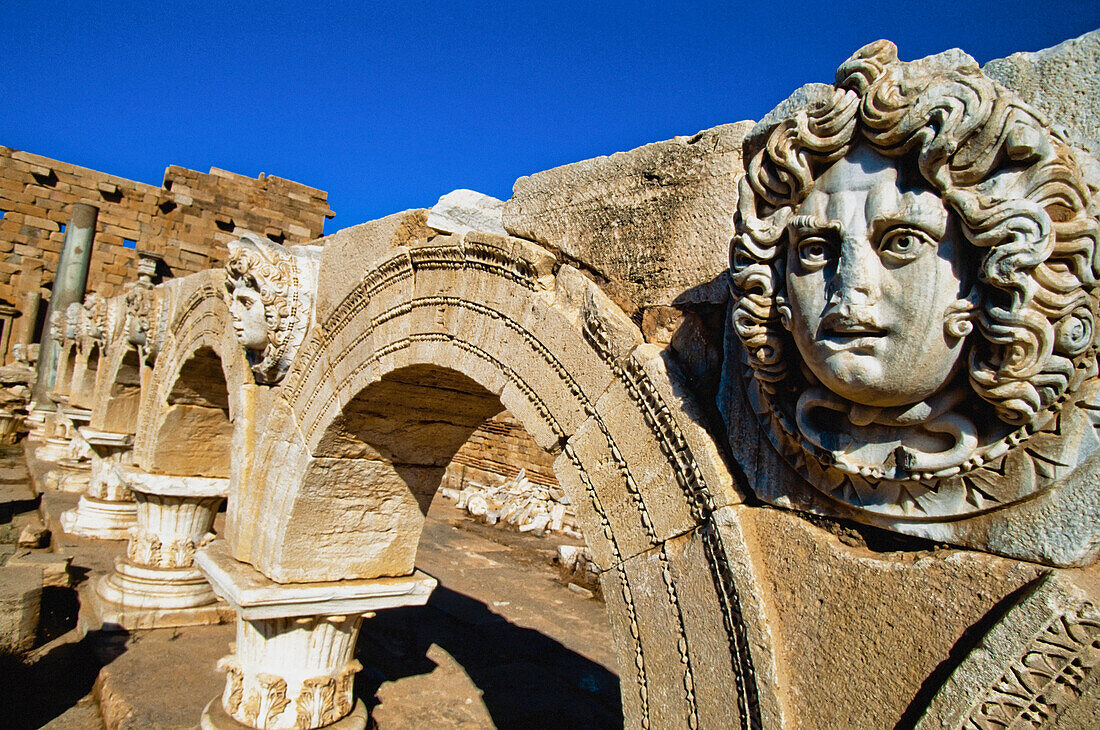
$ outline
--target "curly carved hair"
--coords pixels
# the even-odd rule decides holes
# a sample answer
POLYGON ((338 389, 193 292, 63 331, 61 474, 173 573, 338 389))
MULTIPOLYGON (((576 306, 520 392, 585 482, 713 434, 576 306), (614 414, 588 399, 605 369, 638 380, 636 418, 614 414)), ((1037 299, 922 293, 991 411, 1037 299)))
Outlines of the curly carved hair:
MULTIPOLYGON (((786 306, 784 277, 787 225, 819 174, 859 144, 868 144, 886 157, 912 159, 920 173, 958 218, 965 238, 983 254, 977 268, 978 339, 971 342, 968 360, 970 384, 1008 425, 1031 424, 1039 412, 1050 407, 1094 368, 1098 226, 1095 184, 1090 188, 1074 149, 1048 130, 1042 115, 983 75, 973 62, 931 71, 921 62, 899 62, 894 44, 880 40, 861 49, 839 68, 832 96, 780 123, 750 162, 741 183, 736 235, 730 248, 734 304, 733 323, 759 384, 770 393, 788 375, 784 349, 790 343, 780 322, 786 306)), ((966 320, 959 335, 969 335, 974 327, 966 320)))
POLYGON ((227 273, 226 288, 230 295, 239 286, 255 290, 263 303, 269 343, 263 354, 263 361, 256 366, 259 375, 273 375, 280 366, 280 361, 289 347, 294 328, 299 285, 298 272, 291 257, 276 250, 275 245, 246 232, 240 239, 230 244, 230 255, 225 267, 227 273))

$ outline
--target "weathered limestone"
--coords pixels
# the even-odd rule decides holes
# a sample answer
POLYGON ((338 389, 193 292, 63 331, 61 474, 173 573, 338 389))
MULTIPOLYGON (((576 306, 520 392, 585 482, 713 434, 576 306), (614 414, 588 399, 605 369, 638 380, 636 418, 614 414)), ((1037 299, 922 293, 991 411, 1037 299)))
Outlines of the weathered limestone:
POLYGON ((257 442, 251 476, 230 499, 225 535, 233 557, 281 583, 373 580, 388 573, 407 574, 412 570, 422 517, 447 463, 483 420, 506 408, 539 445, 557 458, 554 469, 607 576, 615 642, 621 647, 623 700, 629 726, 758 724, 761 705, 774 706, 771 676, 751 667, 774 665, 767 642, 749 644, 739 596, 754 589, 735 585, 722 565, 727 550, 719 533, 701 528, 716 505, 742 501, 683 376, 658 348, 646 344, 633 321, 589 278, 529 241, 479 232, 447 237, 423 228, 423 213, 412 211, 329 237, 322 252, 316 324, 277 391, 257 442), (698 535, 690 550, 679 549, 682 536, 698 535))
POLYGON ((429 210, 426 225, 444 233, 459 234, 471 231, 480 231, 502 235, 508 235, 502 223, 503 201, 471 190, 459 189, 446 194, 429 210))
POLYGON ((223 697, 210 701, 200 723, 204 730, 246 728, 266 730, 332 728, 339 730, 363 730, 368 722, 365 707, 352 696, 353 675, 362 667, 354 657, 355 643, 363 616, 390 607, 424 605, 437 581, 419 572, 405 577, 323 583, 276 584, 250 566, 234 560, 223 541, 216 541, 199 552, 198 562, 216 590, 238 613, 235 651, 218 663, 228 677, 223 697))
POLYGON ((743 178, 731 263, 733 301, 723 400, 733 450, 760 498, 775 504, 852 519, 914 535, 1055 565, 1084 565, 1095 559, 1100 540, 1100 495, 1091 474, 1100 443, 1093 414, 1100 413, 1100 390, 1095 353, 1095 261, 1097 166, 1050 132, 1042 116, 981 74, 973 60, 958 50, 910 63, 899 62, 893 44, 883 41, 866 46, 840 67, 833 92, 774 127, 743 178), (937 109, 964 109, 943 123, 937 109))
POLYGON ((116 625, 126 629, 174 626, 221 622, 224 612, 206 580, 194 564, 194 552, 208 539, 216 511, 227 493, 228 479, 174 476, 146 473, 131 467, 121 472, 137 503, 137 521, 131 532, 126 555, 116 560, 115 571, 96 584, 97 612, 105 625, 116 625))
POLYGON ((7 654, 20 654, 33 648, 39 617, 42 589, 43 587, 42 572, 38 567, 9 565, 0 567, 0 650, 7 654))
MULTIPOLYGON (((990 79, 961 50, 903 64, 887 41, 865 47, 841 67, 836 84, 806 86, 753 130, 734 125, 525 178, 501 210, 507 236, 462 216, 483 204, 451 200, 338 232, 308 254, 253 238, 239 245, 228 268, 132 290, 126 327, 95 324, 119 304, 90 302, 66 353, 59 402, 80 405, 96 332, 127 331, 127 337, 103 337, 95 409, 130 356, 129 399, 140 393, 134 453, 139 517, 127 558, 97 589, 117 623, 148 626, 215 616, 214 595, 223 595, 239 616, 223 697, 210 703, 201 722, 207 728, 363 727, 367 719, 352 701, 353 648, 361 617, 382 607, 423 603, 432 582, 414 571, 424 512, 459 447, 489 418, 506 409, 547 455, 597 561, 618 656, 625 726, 663 728, 1093 727, 1100 696, 1095 558, 1100 539, 1099 369, 1096 359, 1098 209, 1093 159, 1069 146, 1039 113, 990 79), (201 546, 218 493, 229 493, 224 540, 201 546), (719 365, 725 374, 719 415, 708 404, 719 365), (733 296, 725 329, 714 315, 726 305, 728 283, 733 296)), ((1055 53, 1085 58, 1081 45, 1055 53)))
POLYGON ((1054 47, 1031 53, 1016 53, 1002 59, 992 60, 983 67, 983 73, 1012 90, 1028 103, 1047 115, 1055 127, 1066 129, 1071 141, 1100 156, 1100 80, 1095 72, 1100 65, 1100 29, 1064 42, 1054 47))
POLYGON ((1042 567, 971 551, 955 550, 871 550, 853 530, 827 531, 786 510, 734 506, 721 511, 716 519, 730 540, 742 540, 751 563, 730 560, 740 585, 756 585, 754 630, 767 632, 776 646, 778 695, 786 727, 807 729, 837 727, 859 730, 896 726, 905 716, 910 727, 928 702, 929 683, 934 688, 944 681, 940 667, 948 665, 956 652, 965 652, 969 633, 1005 601, 1043 575, 1042 567))
POLYGON ((559 167, 516 180, 512 198, 504 203, 503 224, 510 234, 535 241, 570 260, 579 261, 600 280, 602 289, 628 313, 651 306, 725 301, 727 287, 721 277, 728 266, 724 250, 733 232, 730 213, 737 205, 737 178, 742 174, 741 143, 753 122, 739 122, 635 149, 559 167))
POLYGON ((81 497, 77 507, 62 513, 60 520, 65 532, 74 535, 93 538, 117 540, 129 538, 131 529, 137 522, 137 504, 119 469, 129 463, 132 446, 131 434, 104 432, 85 427, 79 430, 93 452, 88 488, 81 497))
POLYGON ((1100 664, 1100 597, 1097 571, 1093 569, 1087 573, 1055 572, 1040 581, 989 630, 939 691, 917 725, 918 730, 1035 726, 1065 728, 1092 728, 1100 726, 1100 676, 1095 671, 1100 664))
MULTIPOLYGON (((0 299, 18 305, 22 315, 14 320, 24 332, 12 338, 15 342, 30 342, 37 318, 34 309, 42 284, 54 279, 65 233, 59 229, 68 222, 72 204, 92 202, 100 209, 93 257, 88 274, 88 289, 110 297, 122 292, 141 263, 134 258, 133 244, 156 248, 166 268, 179 277, 223 264, 227 256, 226 243, 234 237, 233 230, 249 230, 293 245, 312 240, 321 235, 325 219, 333 216, 324 191, 272 176, 248 177, 212 167, 208 174, 173 166, 164 171, 163 185, 148 185, 7 147, 0 147, 0 179, 7 222, 6 249, 1 255, 0 299)), ((0 336, 0 365, 11 359, 0 336)))

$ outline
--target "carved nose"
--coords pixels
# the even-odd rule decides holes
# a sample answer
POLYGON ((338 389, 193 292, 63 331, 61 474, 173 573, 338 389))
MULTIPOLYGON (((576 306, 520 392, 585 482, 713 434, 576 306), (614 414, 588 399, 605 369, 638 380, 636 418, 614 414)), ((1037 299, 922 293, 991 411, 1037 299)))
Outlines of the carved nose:
POLYGON ((879 299, 880 285, 879 269, 877 265, 877 256, 867 241, 845 241, 835 275, 833 297, 834 303, 846 308, 873 305, 879 299))

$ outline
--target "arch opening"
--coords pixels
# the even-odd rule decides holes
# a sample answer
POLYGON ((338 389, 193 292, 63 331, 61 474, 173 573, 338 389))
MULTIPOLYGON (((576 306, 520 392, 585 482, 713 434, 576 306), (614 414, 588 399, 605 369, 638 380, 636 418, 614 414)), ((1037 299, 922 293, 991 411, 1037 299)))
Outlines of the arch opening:
MULTIPOLYGON (((623 720, 616 660, 604 606, 567 590, 549 562, 554 550, 551 540, 532 548, 538 537, 500 531, 498 542, 484 536, 493 528, 474 527, 468 532, 456 527, 457 509, 438 491, 460 467, 474 463, 471 437, 505 431, 522 434, 524 445, 540 451, 538 482, 554 482, 551 460, 495 395, 464 374, 435 365, 413 365, 390 372, 355 395, 332 422, 313 451, 315 459, 359 463, 371 491, 389 480, 402 494, 402 523, 415 526, 408 532, 416 565, 441 581, 427 606, 391 610, 365 624, 359 647, 364 663, 381 659, 362 691, 367 698, 377 695, 384 706, 390 697, 402 695, 402 677, 424 674, 427 658, 443 667, 439 676, 418 679, 417 683, 467 684, 477 689, 494 726, 528 726, 544 722, 551 726, 621 727, 623 720), (496 648, 488 655, 480 647, 485 641, 496 648), (397 681, 382 688, 383 680, 397 681)), ((484 444, 478 451, 503 474, 516 474, 515 463, 505 465, 506 453, 488 454, 484 444)), ((435 708, 426 708, 423 724, 432 724, 433 712, 462 712, 462 707, 447 708, 446 693, 435 708)), ((345 478, 357 472, 349 467, 340 472, 345 478)))
POLYGON ((102 411, 101 430, 112 432, 127 433, 132 432, 137 422, 140 410, 142 375, 142 366, 140 356, 137 350, 131 347, 124 354, 108 390, 106 406, 102 411))
POLYGON ((504 409, 498 398, 464 375, 450 370, 426 366, 414 366, 387 375, 378 382, 365 388, 343 408, 341 415, 335 419, 314 451, 315 456, 321 458, 357 458, 388 463, 407 487, 422 514, 426 514, 446 468, 459 448, 483 422, 504 409))
POLYGON ((160 420, 152 466, 157 472, 225 478, 230 475, 230 463, 233 428, 231 421, 229 392, 220 357, 211 347, 204 347, 195 351, 183 364, 168 396, 163 415, 160 420))
POLYGON ((92 343, 82 363, 77 363, 76 369, 73 374, 72 387, 70 395, 70 404, 74 407, 89 408, 93 407, 96 382, 98 374, 101 351, 99 343, 92 343))

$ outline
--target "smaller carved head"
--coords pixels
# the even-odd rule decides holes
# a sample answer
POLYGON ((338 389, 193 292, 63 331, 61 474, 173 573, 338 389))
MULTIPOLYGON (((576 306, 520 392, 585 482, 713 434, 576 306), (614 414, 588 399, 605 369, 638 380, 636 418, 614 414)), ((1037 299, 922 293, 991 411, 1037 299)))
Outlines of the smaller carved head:
POLYGON ((230 256, 226 266, 227 277, 226 286, 230 299, 229 306, 237 339, 248 352, 252 368, 259 382, 274 383, 281 379, 308 326, 312 308, 312 288, 315 283, 319 249, 312 247, 286 247, 248 233, 229 244, 230 256))
POLYGON ((83 335, 96 340, 103 340, 107 334, 108 324, 107 300, 96 292, 91 292, 85 299, 83 306, 84 330, 83 335))
POLYGON ((66 308, 64 317, 64 339, 76 339, 81 333, 83 321, 83 305, 79 302, 73 302, 66 308))

